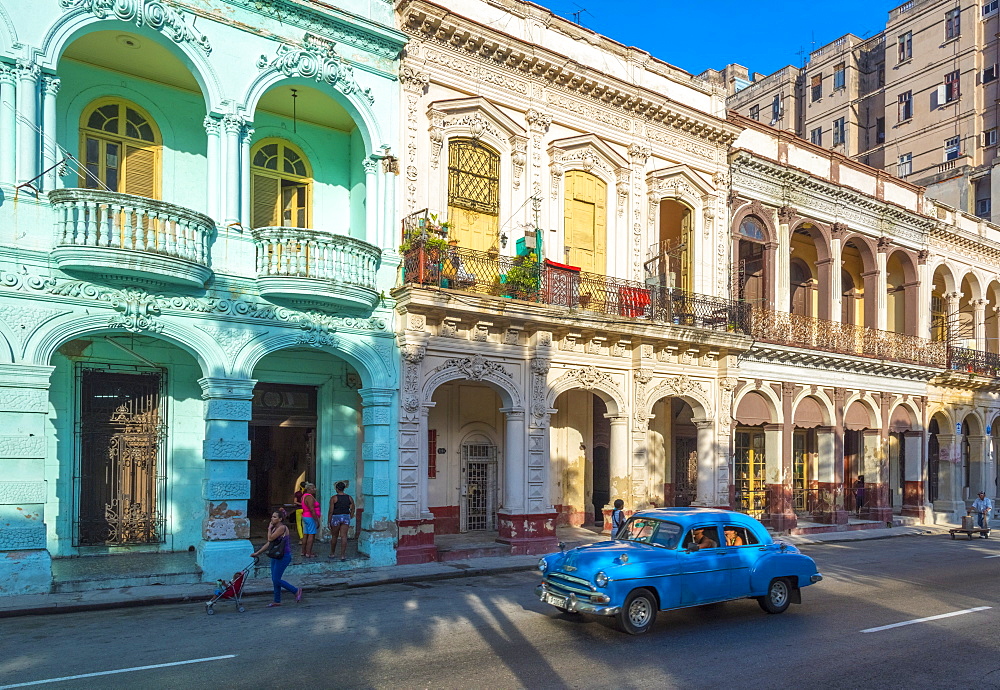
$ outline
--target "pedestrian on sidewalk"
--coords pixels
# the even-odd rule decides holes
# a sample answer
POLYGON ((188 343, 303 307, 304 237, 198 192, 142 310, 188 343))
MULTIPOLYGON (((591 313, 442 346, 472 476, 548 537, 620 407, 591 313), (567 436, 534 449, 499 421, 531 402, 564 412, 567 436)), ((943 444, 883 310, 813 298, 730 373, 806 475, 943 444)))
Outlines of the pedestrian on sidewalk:
POLYGON ((346 494, 347 482, 340 481, 335 484, 336 494, 330 499, 329 510, 329 524, 331 532, 331 548, 330 559, 335 558, 335 553, 338 540, 341 546, 340 561, 347 561, 346 556, 348 533, 351 521, 355 514, 355 504, 352 497, 346 494))
POLYGON ((295 508, 295 512, 294 512, 297 531, 300 542, 303 538, 302 513, 302 498, 306 484, 306 481, 301 481, 298 486, 298 490, 293 495, 293 500, 295 508))
POLYGON ((972 512, 976 513, 977 522, 977 526, 982 529, 989 529, 989 518, 993 508, 991 500, 986 495, 984 491, 980 491, 977 498, 972 505, 972 512))
POLYGON ((271 560, 271 575, 274 591, 273 601, 267 607, 274 607, 281 606, 281 590, 284 589, 294 594, 297 604, 302 598, 302 587, 296 588, 282 579, 283 573, 291 562, 290 531, 284 521, 287 514, 283 508, 277 508, 272 512, 268 528, 268 541, 258 550, 252 553, 251 557, 257 557, 275 547, 275 551, 281 555, 276 557, 268 553, 271 560))
POLYGON ((321 507, 315 496, 316 488, 314 484, 307 482, 302 497, 302 513, 303 531, 302 552, 303 558, 316 558, 313 548, 321 517, 321 507))
POLYGON ((864 475, 859 475, 853 486, 855 497, 855 506, 856 514, 860 517, 865 498, 865 488, 864 475))
POLYGON ((611 527, 610 536, 615 539, 624 525, 625 521, 625 515, 623 510, 624 504, 623 499, 617 499, 614 503, 614 508, 611 515, 611 527))

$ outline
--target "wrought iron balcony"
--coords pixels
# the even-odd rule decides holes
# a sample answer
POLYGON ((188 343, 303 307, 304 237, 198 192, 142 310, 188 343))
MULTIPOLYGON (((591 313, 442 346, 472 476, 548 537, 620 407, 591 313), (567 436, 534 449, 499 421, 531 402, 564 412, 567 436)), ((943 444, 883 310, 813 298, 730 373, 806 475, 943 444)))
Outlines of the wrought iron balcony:
POLYGON ((284 227, 261 227, 252 231, 257 250, 257 283, 262 296, 294 303, 325 307, 342 307, 369 310, 377 305, 380 296, 376 286, 376 274, 382 254, 378 248, 355 238, 308 229, 284 227))
POLYGON ((718 331, 749 333, 749 311, 744 303, 590 273, 547 261, 540 264, 532 258, 503 256, 495 253, 475 251, 457 247, 435 248, 420 246, 403 253, 403 285, 431 286, 593 312, 618 319, 634 319, 718 331))
POLYGON ((157 200, 105 191, 84 189, 60 189, 49 192, 49 200, 58 213, 56 243, 51 256, 58 267, 68 272, 96 273, 105 276, 135 277, 173 284, 203 287, 212 274, 209 264, 209 241, 214 231, 214 222, 209 218, 192 210, 157 200))
POLYGON ((753 308, 751 333, 756 340, 769 343, 849 355, 945 369, 948 359, 947 347, 945 343, 908 335, 761 308, 753 308))
POLYGON ((974 374, 991 378, 1000 378, 1000 354, 957 347, 948 347, 948 366, 950 370, 974 374))

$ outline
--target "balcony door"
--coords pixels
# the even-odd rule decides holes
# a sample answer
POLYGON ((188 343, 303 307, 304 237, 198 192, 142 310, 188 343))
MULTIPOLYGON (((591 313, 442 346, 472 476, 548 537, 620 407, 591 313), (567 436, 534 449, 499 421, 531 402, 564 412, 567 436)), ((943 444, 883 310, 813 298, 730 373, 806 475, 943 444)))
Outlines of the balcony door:
POLYGON ((758 519, 767 511, 767 490, 765 474, 765 436, 763 427, 738 427, 735 434, 734 477, 737 509, 758 519))
POLYGON ((311 219, 312 173, 308 162, 303 153, 291 144, 282 140, 266 139, 255 145, 251 153, 251 224, 253 228, 272 227, 310 228, 311 219))
POLYGON ((155 123, 143 110, 128 101, 103 99, 95 102, 85 109, 80 123, 82 167, 80 185, 84 188, 116 192, 154 199, 159 198, 160 180, 160 135, 155 123))
POLYGON ((498 248, 499 228, 499 184, 500 156, 496 151, 476 140, 457 138, 449 141, 448 195, 448 220, 450 227, 449 234, 461 247, 478 251, 485 251, 498 248))
POLYGON ((565 174, 565 199, 564 203, 566 260, 568 264, 578 267, 584 272, 603 274, 607 272, 606 246, 607 206, 607 191, 605 183, 598 178, 588 173, 580 171, 570 171, 565 174))

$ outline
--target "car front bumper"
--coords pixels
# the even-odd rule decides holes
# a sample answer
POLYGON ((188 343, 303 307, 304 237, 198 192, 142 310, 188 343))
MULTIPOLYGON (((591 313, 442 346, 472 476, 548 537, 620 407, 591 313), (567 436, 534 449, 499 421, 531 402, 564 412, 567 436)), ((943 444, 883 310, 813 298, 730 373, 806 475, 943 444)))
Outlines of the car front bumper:
POLYGON ((543 603, 555 606, 573 612, 585 613, 604 616, 612 616, 619 613, 621 607, 601 605, 586 601, 572 593, 566 596, 549 592, 544 583, 536 587, 535 593, 543 603))

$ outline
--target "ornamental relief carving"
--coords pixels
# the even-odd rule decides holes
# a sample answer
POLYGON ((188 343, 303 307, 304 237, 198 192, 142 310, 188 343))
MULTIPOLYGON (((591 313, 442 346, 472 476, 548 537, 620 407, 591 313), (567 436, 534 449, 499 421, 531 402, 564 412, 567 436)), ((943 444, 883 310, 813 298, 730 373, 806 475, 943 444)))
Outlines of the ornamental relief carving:
POLYGON ((270 70, 281 73, 288 77, 300 77, 327 83, 347 95, 357 93, 370 104, 375 103, 370 89, 362 89, 355 80, 352 66, 337 54, 331 42, 307 34, 305 47, 297 48, 283 44, 278 47, 274 59, 262 54, 256 63, 260 71, 270 70))
POLYGON ((683 374, 665 380, 654 387, 650 393, 642 410, 650 410, 659 399, 665 397, 686 397, 697 401, 704 409, 704 416, 711 419, 713 415, 713 406, 710 401, 704 383, 693 379, 683 374))
POLYGON ((498 379, 513 382, 513 375, 499 363, 487 359, 481 355, 477 354, 470 357, 449 359, 434 369, 434 374, 451 368, 455 369, 467 379, 473 381, 480 381, 490 379, 498 379))
POLYGON ((212 48, 207 37, 194 27, 194 21, 188 21, 185 13, 171 7, 159 0, 60 0, 61 7, 68 10, 80 9, 89 13, 99 19, 113 18, 128 22, 134 22, 136 26, 147 26, 164 34, 176 43, 190 42, 206 54, 211 53, 212 48))

